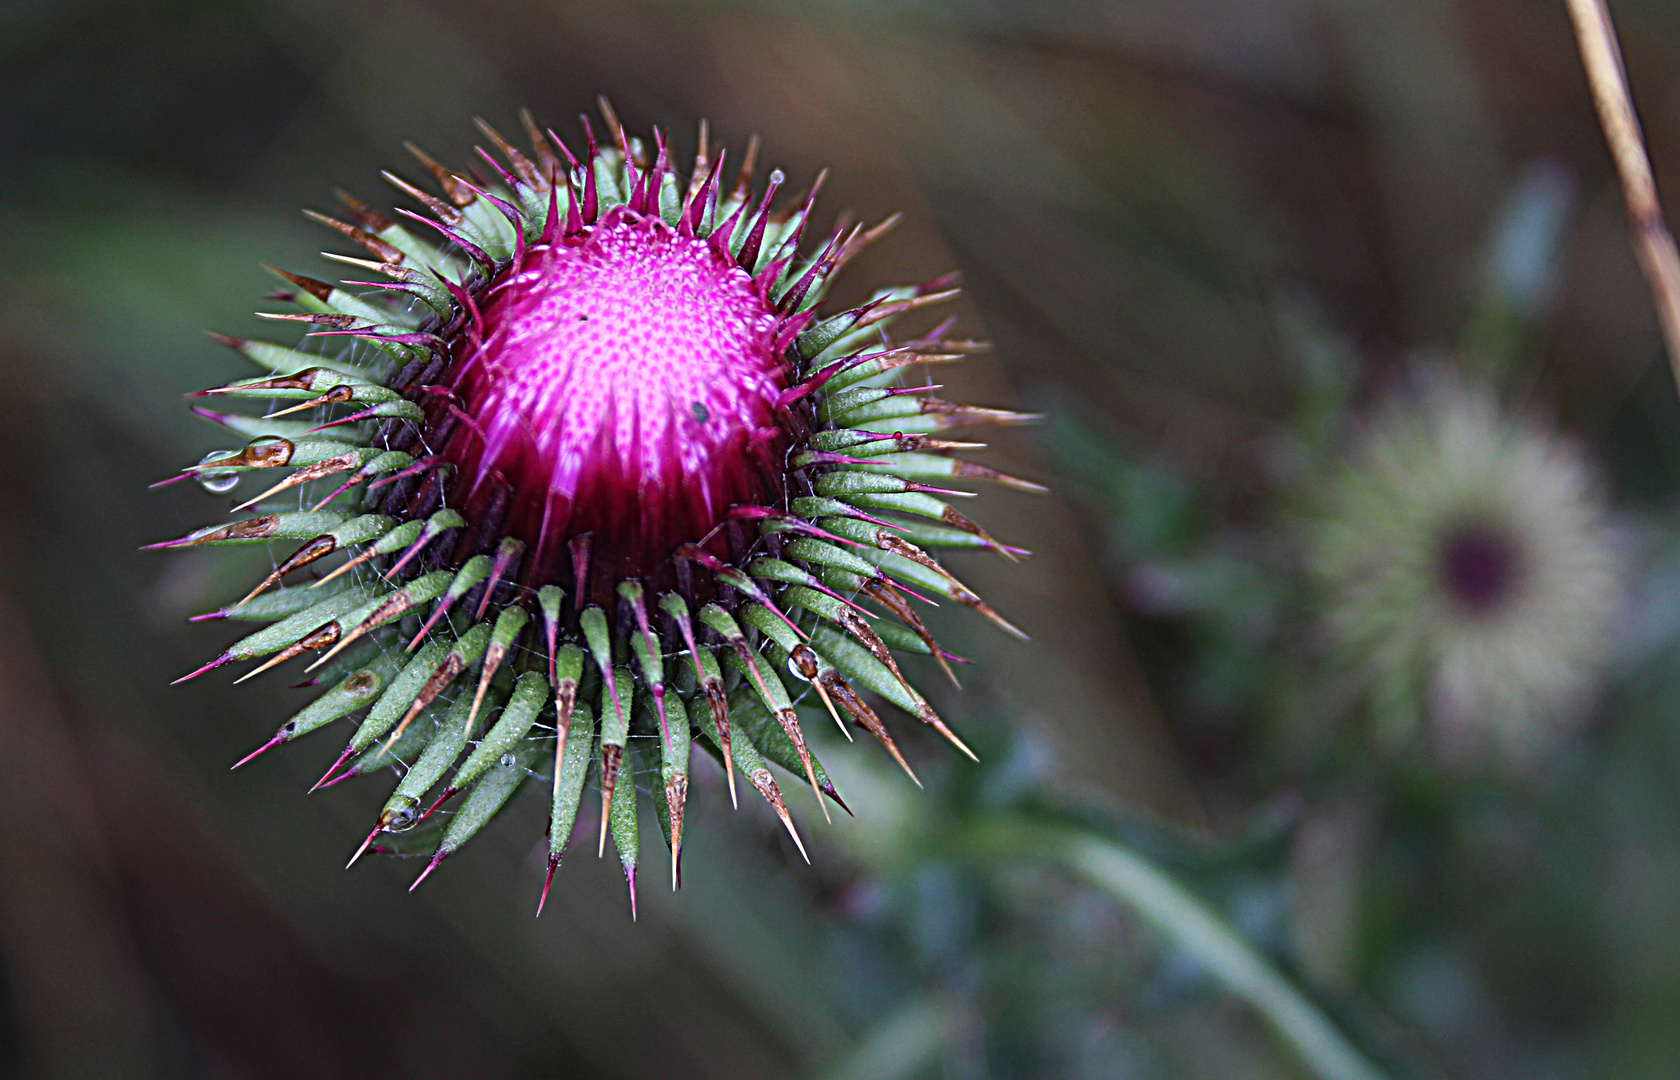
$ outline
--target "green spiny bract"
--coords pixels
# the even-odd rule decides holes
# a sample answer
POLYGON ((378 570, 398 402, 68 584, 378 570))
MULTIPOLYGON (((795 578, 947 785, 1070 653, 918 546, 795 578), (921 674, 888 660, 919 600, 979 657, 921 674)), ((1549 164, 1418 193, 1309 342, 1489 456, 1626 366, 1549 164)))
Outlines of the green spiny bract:
POLYGON ((954 458, 948 428, 1024 421, 1020 414, 952 404, 897 379, 916 366, 956 361, 984 346, 933 333, 897 343, 885 331, 898 316, 954 297, 951 280, 883 290, 855 309, 823 316, 817 308, 836 273, 891 224, 836 230, 812 251, 800 251, 820 178, 797 206, 773 208, 780 172, 754 197, 754 145, 730 188, 702 125, 694 169, 680 181, 657 130, 654 151, 626 135, 603 103, 612 145, 589 143, 582 162, 525 116, 531 156, 481 124, 504 159, 480 151, 489 172, 463 176, 414 151, 443 197, 386 176, 433 215, 398 212, 442 235, 441 245, 345 196, 352 222, 312 215, 376 257, 332 257, 391 279, 338 286, 280 271, 302 313, 269 317, 308 325, 324 352, 217 336, 266 372, 201 394, 278 403, 265 417, 195 410, 251 440, 242 450, 214 454, 179 475, 227 492, 246 470, 293 470, 239 507, 258 514, 153 547, 301 541, 244 599, 199 618, 267 621, 192 675, 241 660, 262 660, 245 678, 312 649, 319 696, 246 759, 347 717, 356 729, 317 789, 394 765, 402 778, 358 852, 435 850, 422 879, 544 771, 553 793, 547 890, 593 779, 600 806, 600 851, 611 832, 635 899, 636 776, 649 788, 677 886, 692 744, 721 763, 736 799, 735 770, 764 798, 805 853, 769 764, 809 782, 821 806, 841 798, 808 746, 795 706, 820 703, 836 722, 866 729, 910 772, 866 690, 932 727, 968 752, 901 671, 895 652, 949 660, 909 603, 928 594, 962 603, 1016 633, 926 550, 979 547, 1015 557, 941 497, 967 494, 925 484, 977 478, 1037 487, 954 458), (286 585, 287 577, 339 552, 349 557, 330 574, 286 585))

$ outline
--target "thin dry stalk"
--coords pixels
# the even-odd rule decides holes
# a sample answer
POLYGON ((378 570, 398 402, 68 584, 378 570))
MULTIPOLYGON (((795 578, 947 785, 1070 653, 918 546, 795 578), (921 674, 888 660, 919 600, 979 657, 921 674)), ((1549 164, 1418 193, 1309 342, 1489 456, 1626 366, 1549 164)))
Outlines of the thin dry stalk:
POLYGON ((1615 29, 1605 0, 1566 0, 1600 121, 1620 177, 1632 229, 1635 254, 1652 291, 1676 383, 1680 387, 1680 253, 1665 223, 1639 121, 1632 103, 1615 29))

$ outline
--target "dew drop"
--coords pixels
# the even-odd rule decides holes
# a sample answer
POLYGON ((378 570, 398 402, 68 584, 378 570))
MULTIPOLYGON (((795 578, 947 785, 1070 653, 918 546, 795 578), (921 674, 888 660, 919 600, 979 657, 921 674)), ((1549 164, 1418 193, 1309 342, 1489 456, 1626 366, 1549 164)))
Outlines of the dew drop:
POLYGON ((215 494, 225 494, 237 486, 240 477, 238 472, 229 471, 227 472, 213 472, 200 474, 197 478, 198 483, 208 492, 215 494))
MULTIPOLYGON (((205 490, 213 494, 224 494, 232 490, 239 483, 240 475, 238 471, 229 470, 201 473, 195 479, 205 490)), ((216 450, 207 454, 201 459, 200 464, 234 455, 238 451, 216 450)))
POLYGON ((401 832, 413 827, 417 823, 418 807, 417 802, 409 802, 393 815, 384 827, 386 832, 401 832))

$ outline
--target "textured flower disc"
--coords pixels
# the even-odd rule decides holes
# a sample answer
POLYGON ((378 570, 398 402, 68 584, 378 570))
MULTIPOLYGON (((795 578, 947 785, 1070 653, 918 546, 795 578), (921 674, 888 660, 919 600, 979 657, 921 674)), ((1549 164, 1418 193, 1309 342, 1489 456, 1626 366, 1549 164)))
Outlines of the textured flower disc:
POLYGON ((268 622, 192 674, 258 659, 244 679, 306 652, 320 653, 308 671, 325 691, 244 760, 345 718, 360 719, 317 789, 391 767, 401 779, 358 852, 432 853, 423 878, 530 782, 551 786, 550 882, 591 784, 599 792, 601 852, 610 831, 635 898, 638 775, 668 842, 676 887, 692 745, 720 762, 735 800, 737 770, 803 849, 770 764, 844 805, 806 742, 797 705, 866 730, 909 772, 873 699, 886 701, 967 750, 906 678, 894 654, 921 654, 951 668, 910 601, 953 600, 1016 632, 927 552, 937 548, 980 548, 1015 556, 948 503, 950 481, 975 478, 1042 489, 955 458, 949 428, 1024 421, 1024 415, 952 404, 898 379, 918 366, 955 361, 983 346, 945 338, 949 323, 918 339, 893 342, 886 329, 897 316, 954 297, 949 280, 880 291, 862 307, 823 316, 817 308, 833 276, 884 229, 839 228, 813 251, 800 251, 820 177, 803 203, 775 209, 780 172, 755 196, 752 146, 731 188, 702 128, 693 172, 681 182, 656 131, 654 154, 626 135, 603 103, 612 145, 589 144, 582 162, 525 116, 531 157, 482 124, 504 160, 480 151, 488 172, 460 175, 415 152, 442 197, 386 176, 430 215, 398 211, 423 233, 345 197, 354 224, 314 215, 375 258, 330 257, 391 279, 332 285, 280 271, 302 313, 267 317, 306 324, 321 350, 220 337, 267 373, 200 394, 273 403, 267 416, 195 410, 250 440, 241 450, 216 453, 179 475, 225 493, 249 470, 286 473, 237 509, 257 512, 154 547, 300 542, 244 599, 199 618, 268 622))

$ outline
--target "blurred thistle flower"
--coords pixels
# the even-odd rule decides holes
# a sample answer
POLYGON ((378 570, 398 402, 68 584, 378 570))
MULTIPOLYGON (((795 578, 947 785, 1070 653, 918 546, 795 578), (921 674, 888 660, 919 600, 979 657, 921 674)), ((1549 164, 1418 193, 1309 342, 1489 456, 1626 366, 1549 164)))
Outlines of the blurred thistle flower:
POLYGON ((1488 392, 1442 377, 1384 407, 1329 484, 1310 540, 1309 559, 1336 648, 1371 691, 1371 705, 1385 737, 1403 740, 1426 718, 1435 749, 1447 760, 1459 764, 1491 749, 1513 764, 1531 761, 1560 731, 1578 723, 1603 660, 1623 594, 1622 556, 1592 472, 1577 448, 1532 419, 1505 415, 1488 392))
POLYGON ((267 374, 201 392, 205 397, 280 402, 264 416, 194 410, 251 441, 241 450, 218 452, 177 476, 225 493, 249 470, 295 470, 237 508, 259 516, 199 530, 155 548, 302 541, 245 598, 200 618, 269 621, 192 674, 266 657, 245 679, 306 651, 320 650, 309 684, 329 687, 246 759, 366 709, 363 719, 317 788, 394 766, 401 779, 360 849, 432 855, 422 879, 547 767, 552 795, 550 882, 592 778, 600 796, 600 853, 611 832, 635 902, 638 776, 670 847, 672 886, 677 887, 691 744, 699 742, 732 778, 738 769, 804 850, 767 761, 810 783, 818 801, 845 806, 809 747, 794 706, 818 702, 845 732, 842 712, 909 770, 865 689, 931 726, 968 752, 902 672, 895 654, 922 654, 951 669, 909 598, 954 600, 1017 632, 929 555, 928 548, 984 549, 1016 558, 949 503, 954 479, 1034 486, 953 457, 949 428, 1023 421, 1023 415, 945 402, 898 377, 921 366, 957 361, 985 346, 945 337, 951 324, 897 343, 885 332, 895 318, 956 296, 951 279, 882 290, 861 306, 825 316, 817 308, 835 274, 889 226, 837 228, 811 252, 800 251, 821 175, 802 201, 776 209, 780 171, 754 196, 755 140, 731 186, 701 124, 696 162, 685 183, 657 130, 653 149, 625 133, 603 101, 609 144, 589 140, 582 161, 524 114, 531 156, 480 123, 501 155, 462 175, 413 150, 442 197, 385 176, 431 215, 398 212, 442 237, 429 240, 346 195, 351 223, 312 215, 375 258, 330 257, 392 280, 338 286, 277 270, 302 313, 266 316, 309 327, 317 349, 219 337, 267 374), (331 572, 287 587, 283 580, 329 556, 355 551, 331 572))

